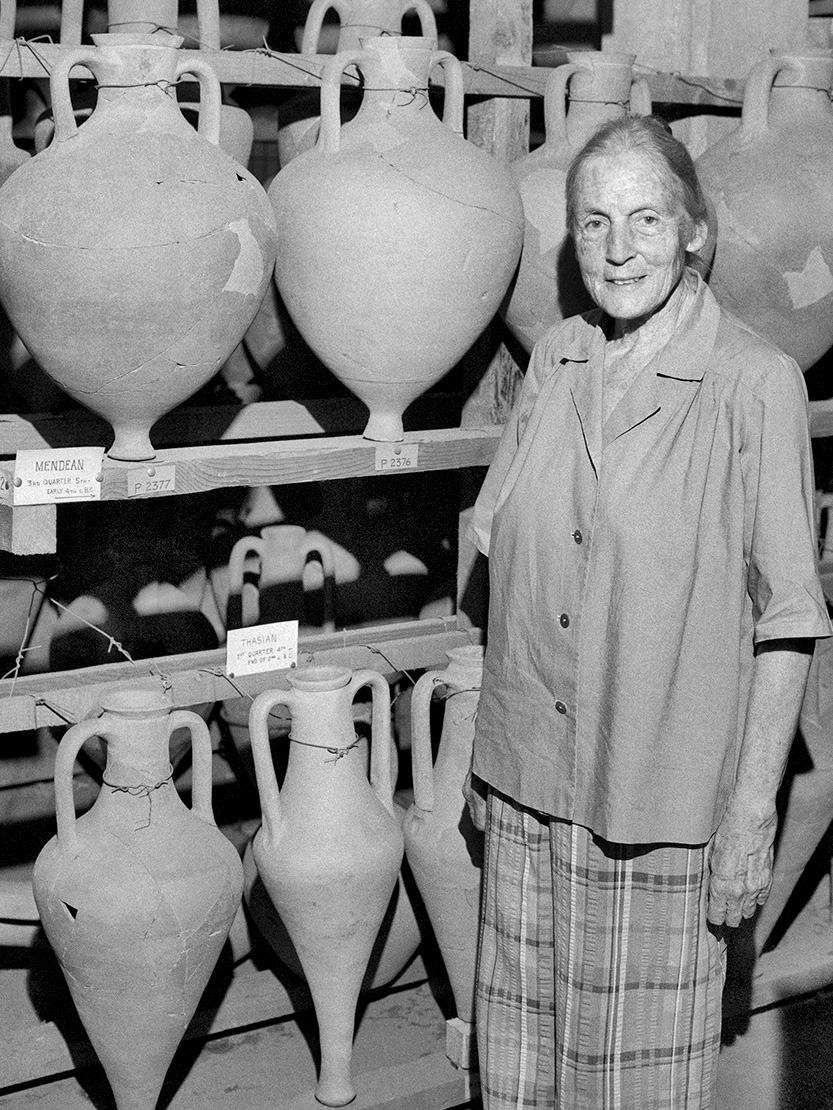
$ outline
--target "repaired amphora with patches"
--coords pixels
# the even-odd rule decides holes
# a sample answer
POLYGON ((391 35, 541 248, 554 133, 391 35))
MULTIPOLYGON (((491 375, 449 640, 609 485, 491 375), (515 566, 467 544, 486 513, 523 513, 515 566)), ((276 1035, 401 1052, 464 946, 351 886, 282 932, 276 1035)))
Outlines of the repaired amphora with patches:
POLYGON ((833 345, 833 110, 829 95, 833 71, 831 52, 808 50, 800 55, 778 54, 755 65, 747 78, 740 125, 704 153, 697 162, 698 176, 717 211, 718 235, 710 285, 721 304, 756 331, 792 356, 805 371, 833 345))
POLYGON ((481 685, 484 649, 478 645, 467 645, 447 650, 448 664, 444 670, 426 672, 417 682, 412 695, 412 756, 414 799, 404 821, 406 856, 429 916, 453 991, 458 1017, 469 1023, 474 1020, 474 988, 483 856, 483 835, 472 823, 462 790, 471 761, 476 715, 481 685), (432 698, 437 689, 444 690, 445 710, 437 757, 432 767, 432 745, 429 712, 432 698))
POLYGON ((375 942, 396 885, 403 856, 403 835, 392 805, 390 699, 387 681, 377 671, 361 670, 353 673, 342 667, 316 666, 297 669, 288 675, 289 689, 264 692, 255 699, 250 716, 250 731, 263 820, 251 846, 259 874, 291 938, 312 995, 319 1031, 321 1062, 315 1097, 322 1104, 341 1107, 356 1097, 350 1070, 356 1005, 375 942), (272 708, 284 704, 292 715, 289 756, 283 785, 279 791, 269 744, 267 722, 272 708), (373 710, 369 780, 366 771, 366 759, 354 731, 351 706, 355 693, 365 685, 372 688, 373 710))
MULTIPOLYGON (((427 0, 313 0, 306 18, 301 45, 301 56, 313 59, 319 50, 324 18, 329 11, 335 12, 339 18, 336 52, 361 49, 365 40, 384 35, 397 36, 401 34, 403 17, 411 10, 418 18, 422 35, 430 40, 433 47, 437 46, 437 31, 434 13, 427 0)), ((320 102, 318 90, 300 92, 281 105, 278 132, 278 154, 280 167, 285 166, 297 155, 311 148, 317 140, 320 126, 320 102)), ((363 99, 360 90, 347 87, 341 91, 341 117, 344 121, 354 117, 363 99)))
POLYGON ((178 36, 162 40, 137 34, 94 35, 95 46, 69 50, 55 64, 50 79, 56 133, 50 146, 16 171, 0 190, 0 297, 17 332, 39 365, 71 396, 112 423, 116 438, 108 454, 117 459, 138 460, 154 457, 148 431, 159 417, 193 394, 216 373, 240 341, 261 303, 274 263, 276 248, 274 221, 265 193, 256 179, 219 149, 220 85, 208 62, 181 58, 178 36), (68 94, 68 74, 78 64, 94 72, 99 99, 88 121, 78 128, 68 94), (186 122, 173 96, 176 79, 187 73, 199 78, 202 100, 198 133, 186 122))
POLYGON ((62 968, 79 1015, 111 1085, 118 1110, 154 1110, 166 1072, 217 961, 241 899, 242 867, 237 850, 215 825, 211 799, 212 751, 208 728, 202 719, 190 711, 174 711, 160 688, 138 683, 111 690, 102 699, 103 715, 70 727, 59 745, 55 769, 57 834, 43 849, 34 865, 33 888, 43 927, 62 968), (91 810, 76 820, 73 799, 73 764, 82 744, 95 735, 107 743, 107 760, 100 792, 91 810), (191 731, 193 755, 192 808, 182 802, 172 782, 169 748, 170 735, 179 727, 191 731))
POLYGON ((553 69, 547 80, 544 102, 546 137, 542 146, 512 163, 510 169, 521 195, 525 219, 523 248, 518 271, 500 311, 511 332, 528 352, 549 328, 567 318, 594 306, 584 287, 566 224, 565 188, 567 172, 574 156, 602 125, 631 111, 635 115, 648 115, 652 111, 646 83, 641 79, 635 82, 633 72, 634 55, 615 52, 568 51, 569 63, 553 69), (569 88, 569 113, 564 100, 569 88))
POLYGON ((386 37, 367 39, 364 50, 340 52, 323 70, 321 131, 315 148, 299 156, 278 173, 268 193, 277 214, 281 251, 276 267, 277 288, 300 333, 321 360, 371 411, 364 435, 369 439, 394 441, 403 439, 402 413, 409 404, 454 366, 493 318, 514 271, 522 241, 523 211, 508 171, 489 155, 462 138, 463 85, 460 63, 448 52, 434 50, 428 38, 386 37), (339 96, 343 71, 354 64, 364 77, 364 98, 356 118, 340 127, 339 96), (441 65, 445 76, 445 104, 441 123, 427 98, 432 66, 441 65))

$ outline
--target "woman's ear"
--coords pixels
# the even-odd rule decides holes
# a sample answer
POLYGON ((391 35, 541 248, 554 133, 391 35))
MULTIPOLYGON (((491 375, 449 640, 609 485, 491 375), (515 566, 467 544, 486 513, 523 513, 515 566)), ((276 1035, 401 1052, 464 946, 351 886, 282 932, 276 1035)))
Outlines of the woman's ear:
POLYGON ((697 254, 704 246, 708 237, 708 228, 706 222, 702 221, 695 224, 686 247, 686 251, 690 253, 697 254))

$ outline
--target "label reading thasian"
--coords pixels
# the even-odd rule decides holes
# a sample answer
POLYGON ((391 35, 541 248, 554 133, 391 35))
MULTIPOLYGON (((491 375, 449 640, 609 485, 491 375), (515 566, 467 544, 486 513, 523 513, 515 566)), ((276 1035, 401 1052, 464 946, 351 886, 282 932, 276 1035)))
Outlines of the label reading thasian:
POLYGON ((13 505, 45 504, 100 500, 102 484, 102 463, 104 452, 103 447, 84 447, 52 450, 20 450, 16 453, 13 486, 13 505))
POLYGON ((375 470, 379 472, 393 472, 414 471, 418 468, 419 443, 378 443, 375 450, 375 470))
POLYGON ((295 667, 297 660, 298 634, 298 620, 292 620, 251 626, 239 629, 230 629, 227 634, 226 670, 230 677, 295 667))
POLYGON ((146 496, 157 494, 173 493, 176 489, 175 470, 175 465, 165 465, 163 466, 147 466, 128 470, 127 476, 127 491, 129 497, 146 496))

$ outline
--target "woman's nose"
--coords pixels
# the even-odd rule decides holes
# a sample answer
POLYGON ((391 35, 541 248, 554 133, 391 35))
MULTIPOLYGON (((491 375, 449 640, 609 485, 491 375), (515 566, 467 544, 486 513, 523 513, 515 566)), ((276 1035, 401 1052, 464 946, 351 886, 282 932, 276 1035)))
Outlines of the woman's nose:
POLYGON ((607 261, 613 264, 620 265, 629 260, 634 253, 632 239, 626 227, 611 225, 608 234, 606 244, 606 251, 607 261))

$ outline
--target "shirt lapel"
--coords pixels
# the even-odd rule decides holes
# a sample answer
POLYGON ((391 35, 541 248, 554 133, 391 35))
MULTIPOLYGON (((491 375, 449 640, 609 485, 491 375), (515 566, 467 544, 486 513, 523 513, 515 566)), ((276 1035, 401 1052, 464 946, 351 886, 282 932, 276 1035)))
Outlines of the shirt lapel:
POLYGON ((602 450, 602 398, 604 335, 599 327, 588 322, 587 329, 568 347, 562 362, 584 363, 576 368, 571 394, 581 427, 587 452, 595 472, 598 477, 602 450))

